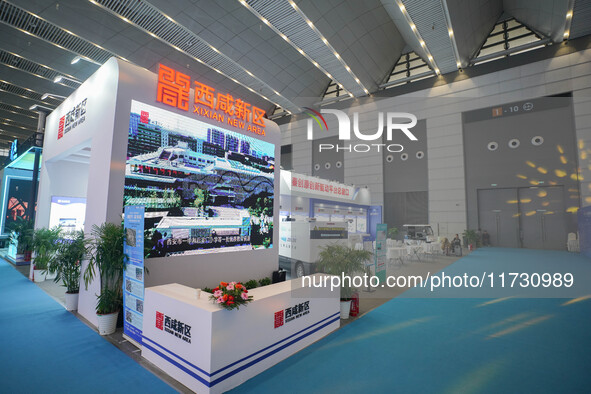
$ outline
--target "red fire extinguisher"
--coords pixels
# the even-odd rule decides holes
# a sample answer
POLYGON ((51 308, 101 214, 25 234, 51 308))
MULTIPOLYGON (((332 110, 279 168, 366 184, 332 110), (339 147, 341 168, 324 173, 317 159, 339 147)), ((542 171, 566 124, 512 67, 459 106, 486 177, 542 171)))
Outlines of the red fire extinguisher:
POLYGON ((352 295, 352 299, 350 313, 351 316, 357 316, 359 313, 359 294, 358 292, 354 292, 352 295))

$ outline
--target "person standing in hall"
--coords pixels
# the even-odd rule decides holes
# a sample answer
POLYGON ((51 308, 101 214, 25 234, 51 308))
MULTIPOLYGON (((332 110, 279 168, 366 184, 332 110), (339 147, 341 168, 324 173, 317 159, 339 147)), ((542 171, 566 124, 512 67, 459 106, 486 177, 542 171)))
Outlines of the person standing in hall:
POLYGON ((490 246, 490 235, 485 229, 482 235, 482 245, 485 246, 490 246))
POLYGON ((456 255, 457 256, 461 256, 462 254, 461 241, 458 234, 457 233, 451 243, 452 249, 456 255))
POLYGON ((477 244, 473 246, 476 247, 480 245, 483 245, 483 239, 482 232, 480 228, 478 228, 478 230, 476 232, 477 240, 477 244))

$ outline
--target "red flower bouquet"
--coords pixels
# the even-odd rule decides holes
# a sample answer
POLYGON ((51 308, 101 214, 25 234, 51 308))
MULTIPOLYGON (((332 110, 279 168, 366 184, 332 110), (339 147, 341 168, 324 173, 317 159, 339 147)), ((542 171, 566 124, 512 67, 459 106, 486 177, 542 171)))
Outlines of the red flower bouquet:
POLYGON ((248 295, 247 289, 239 282, 220 282, 219 286, 213 289, 213 293, 210 297, 210 299, 224 308, 229 310, 234 309, 239 309, 240 305, 244 305, 253 300, 253 297, 248 295))

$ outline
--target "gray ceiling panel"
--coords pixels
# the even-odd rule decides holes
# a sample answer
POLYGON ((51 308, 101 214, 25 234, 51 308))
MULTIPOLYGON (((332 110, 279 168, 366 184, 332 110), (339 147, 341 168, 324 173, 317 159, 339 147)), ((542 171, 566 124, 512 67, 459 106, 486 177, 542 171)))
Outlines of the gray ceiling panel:
POLYGON ((573 17, 570 30, 570 38, 576 38, 591 34, 591 0, 575 0, 573 11, 573 17))
POLYGON ((446 2, 453 28, 454 36, 462 66, 465 67, 477 53, 496 23, 503 11, 503 4, 502 0, 443 0, 446 2))
MULTIPOLYGON (((245 5, 239 0, 22 0, 0 1, 0 80, 41 93, 50 92, 67 96, 74 90, 52 82, 55 75, 63 73, 84 82, 110 56, 115 55, 155 72, 162 63, 183 71, 197 79, 269 111, 278 103, 285 108, 297 111, 304 105, 318 102, 331 79, 357 95, 365 95, 364 88, 373 93, 386 78, 403 51, 413 50, 426 61, 430 52, 442 73, 455 69, 457 59, 465 66, 477 52, 501 14, 512 16, 538 33, 552 37, 555 42, 561 41, 565 28, 569 28, 565 15, 568 6, 575 3, 569 37, 576 38, 591 33, 591 0, 296 0, 293 7, 290 0, 244 0, 245 5), (426 52, 420 44, 408 21, 415 22, 419 33, 426 42, 426 52), (96 63, 81 61, 73 66, 70 62, 77 53, 87 56, 96 63), (37 78, 25 71, 40 70, 48 79, 37 78), (448 24, 454 29, 453 39, 446 35, 448 24), (409 18, 398 8, 403 3, 409 18), (163 26, 158 29, 154 22, 159 21, 163 26), (133 19, 142 14, 144 19, 133 19), (208 44, 218 49, 217 53, 208 44)), ((29 106, 35 100, 3 92, 8 105, 29 106)), ((0 107, 0 118, 5 119, 10 113, 0 107)))
POLYGON ((504 10, 516 19, 536 32, 541 34, 546 37, 550 37, 555 42, 562 42, 564 30, 566 23, 566 16, 569 4, 568 0, 503 0, 504 10))
POLYGON ((32 111, 29 115, 25 115, 20 113, 16 113, 11 109, 15 109, 14 106, 3 103, 0 98, 0 118, 5 119, 9 119, 19 123, 19 124, 23 124, 32 127, 37 127, 37 120, 32 111))
POLYGON ((4 64, 0 64, 0 77, 4 81, 6 81, 17 86, 24 87, 31 89, 42 94, 45 93, 52 93, 67 96, 71 94, 75 89, 58 84, 55 84, 52 80, 48 80, 13 68, 8 67, 4 64))
POLYGON ((382 78, 388 73, 400 55, 405 43, 393 22, 390 18, 375 18, 376 13, 384 13, 383 6, 379 0, 362 1, 346 0, 331 8, 318 6, 319 2, 308 0, 302 0, 297 3, 322 33, 358 77, 363 85, 371 91, 375 91, 382 78), (389 44, 386 48, 378 42, 364 37, 369 33, 375 31, 386 36, 389 44), (364 58, 371 61, 367 64, 359 62, 349 54, 364 51, 364 58), (329 20, 335 20, 339 23, 328 23, 329 20))

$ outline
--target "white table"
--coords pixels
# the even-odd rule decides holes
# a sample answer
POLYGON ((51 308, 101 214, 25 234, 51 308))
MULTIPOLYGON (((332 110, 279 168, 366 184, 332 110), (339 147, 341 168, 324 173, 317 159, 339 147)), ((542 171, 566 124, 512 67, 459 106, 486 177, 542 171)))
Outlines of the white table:
POLYGON ((396 260, 400 261, 401 264, 403 264, 403 259, 408 255, 407 248, 405 247, 388 247, 387 250, 387 258, 389 261, 392 260, 396 261, 396 260))
MULTIPOLYGON (((198 300, 195 289, 178 284, 169 284, 145 289, 142 356, 177 380, 198 393, 220 393, 229 390, 325 336, 340 326, 340 313, 339 292, 330 292, 330 287, 292 289, 301 284, 301 278, 254 289, 249 292, 255 299, 245 307, 229 311, 221 308, 208 299, 210 294, 203 292, 198 300)), ((321 273, 312 276, 319 278, 321 273)))
POLYGON ((426 243, 422 246, 426 249, 424 250, 433 254, 437 254, 441 252, 441 246, 440 244, 435 242, 430 242, 432 243, 426 243))
POLYGON ((416 257, 419 262, 421 262, 421 260, 419 254, 422 250, 424 248, 420 245, 406 245, 407 252, 410 257, 416 257))

